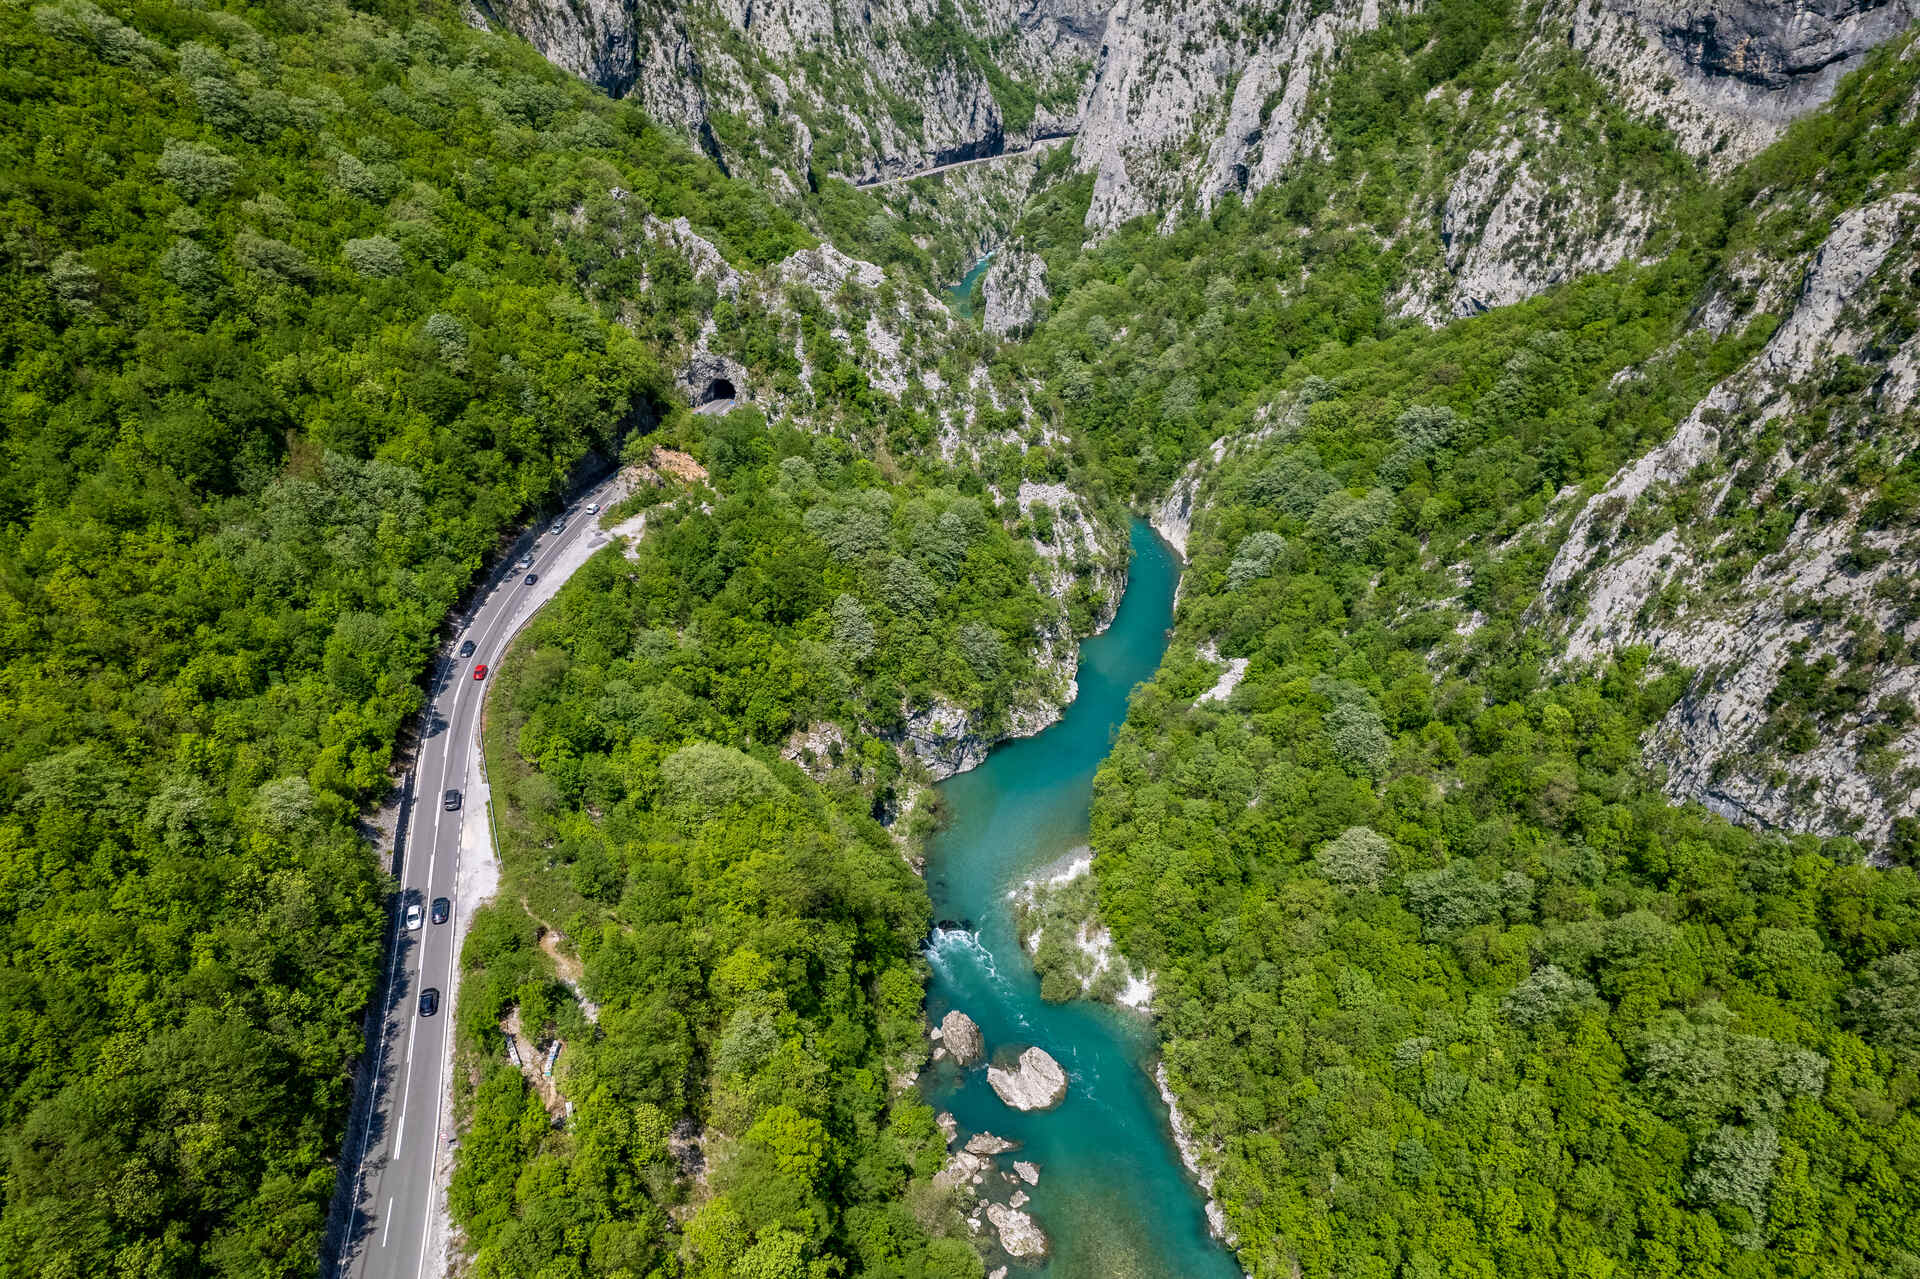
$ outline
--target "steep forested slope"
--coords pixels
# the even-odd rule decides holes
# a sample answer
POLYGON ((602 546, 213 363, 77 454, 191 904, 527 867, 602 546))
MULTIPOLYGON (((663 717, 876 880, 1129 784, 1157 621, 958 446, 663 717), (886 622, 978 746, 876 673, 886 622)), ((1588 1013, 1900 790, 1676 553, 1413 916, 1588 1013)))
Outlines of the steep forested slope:
POLYGON ((499 675, 489 715, 489 753, 507 855, 503 899, 476 923, 460 1031, 480 1080, 453 1201, 483 1274, 528 1275, 560 1264, 600 1275, 682 1262, 693 1275, 802 1274, 804 1264, 867 1275, 979 1276, 982 1268, 961 1221, 931 1182, 946 1148, 931 1111, 906 1089, 926 1056, 918 947, 930 923, 925 893, 887 829, 911 796, 895 746, 901 708, 929 691, 1002 711, 1033 698, 1019 692, 1027 641, 1045 616, 1029 585, 1035 556, 969 497, 938 481, 978 482, 936 472, 893 487, 843 444, 735 415, 694 444, 712 468, 712 488, 652 496, 645 535, 631 553, 603 550, 533 625, 499 675), (541 1102, 503 1052, 503 1026, 536 1043, 558 1036, 569 1044, 554 1085, 573 1107, 565 1131, 519 1121, 541 1102), (662 1137, 683 1115, 705 1165, 697 1186, 682 1183, 662 1137), (529 941, 536 921, 576 972, 572 991, 529 941), (600 1133, 624 1131, 636 1106, 653 1136, 609 1154, 600 1133))
POLYGON ((0 416, 0 931, 4 932, 0 1093, 7 1165, 0 1266, 6 1273, 288 1274, 312 1271, 365 1006, 377 969, 383 881, 353 818, 388 788, 388 766, 441 623, 509 521, 555 494, 575 462, 661 415, 665 378, 597 300, 635 269, 589 232, 555 233, 575 205, 622 187, 663 217, 683 215, 748 267, 805 244, 788 219, 644 122, 552 71, 528 50, 433 18, 389 20, 327 4, 240 9, 60 3, 0 12, 0 255, 0 416))
MULTIPOLYGON (((1829 837, 1756 832, 1670 801, 1640 757, 1642 736, 1694 687, 1695 673, 1626 642, 1570 660, 1564 629, 1583 615, 1579 582, 1541 602, 1548 569, 1589 493, 1705 408, 1727 452, 1663 470, 1657 498, 1703 556, 1701 580, 1741 582, 1796 529, 1838 520, 1910 538, 1915 512, 1898 477, 1914 441, 1899 413, 1914 330, 1905 288, 1907 221, 1887 218, 1847 307, 1826 302, 1861 209, 1898 205, 1915 186, 1913 46, 1885 49, 1823 114, 1692 202, 1673 253, 1433 332, 1400 330, 1363 306, 1393 287, 1352 260, 1257 302, 1254 316, 1304 334, 1248 355, 1230 341, 1195 345, 1177 372, 1134 357, 1130 409, 1106 403, 1116 380, 1078 372, 1128 358, 1108 342, 1166 314, 1226 312, 1264 260, 1241 250, 1277 225, 1268 201, 1173 236, 1161 275, 1098 254, 1030 347, 1134 474, 1167 474, 1161 450, 1189 455, 1190 567, 1167 665, 1141 692, 1097 791, 1094 841, 1101 914, 1130 958, 1158 971, 1169 1075, 1219 1173, 1217 1192, 1253 1273, 1898 1274, 1920 1260, 1911 1175, 1920 1157, 1920 1074, 1911 1016, 1920 987, 1920 885, 1911 866, 1867 867, 1867 848, 1809 812, 1829 837), (1157 427, 1127 426, 1154 397, 1157 427)), ((1886 574, 1878 618, 1835 630, 1849 661, 1909 662, 1911 572, 1881 557, 1852 569, 1886 574)), ((1776 703, 1791 713, 1849 690, 1809 660, 1776 703)), ((1625 521, 1592 534, 1591 548, 1647 544, 1625 521)), ((1880 860, 1911 857, 1901 839, 1874 839, 1880 860)))

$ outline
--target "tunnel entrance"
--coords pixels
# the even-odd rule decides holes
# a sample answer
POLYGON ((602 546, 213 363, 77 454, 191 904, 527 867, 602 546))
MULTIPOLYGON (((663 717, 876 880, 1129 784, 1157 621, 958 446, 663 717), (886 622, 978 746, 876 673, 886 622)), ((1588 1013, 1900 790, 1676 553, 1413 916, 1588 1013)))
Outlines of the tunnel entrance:
POLYGON ((702 405, 723 400, 732 400, 738 397, 733 381, 726 378, 715 378, 710 381, 702 401, 702 405))

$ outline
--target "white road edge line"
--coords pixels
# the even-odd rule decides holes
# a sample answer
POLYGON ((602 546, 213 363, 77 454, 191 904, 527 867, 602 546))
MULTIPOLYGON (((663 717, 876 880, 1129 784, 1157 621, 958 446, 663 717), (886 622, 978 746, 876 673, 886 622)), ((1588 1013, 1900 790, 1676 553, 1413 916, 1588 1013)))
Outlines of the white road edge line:
MULTIPOLYGON (((396 1161, 404 1147, 405 1121, 410 1093, 410 1069, 406 1074, 406 1084, 403 1089, 399 1115, 396 1125, 396 1141, 394 1155, 396 1161)), ((414 1032, 417 1025, 417 1018, 410 1018, 406 1060, 410 1066, 413 1056, 414 1032)))
MULTIPOLYGON (((343 1246, 350 1249, 360 1213, 360 1203, 365 1187, 365 1162, 373 1125, 381 1077, 384 1071, 389 1037, 383 1027, 376 1059, 375 1071, 370 1081, 367 1118, 362 1130, 361 1148, 358 1158, 348 1232, 343 1246)), ((399 970, 401 918, 397 910, 394 918, 392 955, 386 992, 389 998, 394 992, 399 970)), ((403 805, 399 820, 403 825, 414 798, 403 791, 403 805)))
MULTIPOLYGON (((415 1279, 423 1279, 436 1215, 436 1204, 439 1184, 438 1163, 440 1155, 441 1121, 446 1107, 442 1102, 447 1050, 446 1040, 447 1028, 443 1022, 441 1047, 436 1060, 436 1081, 434 1095, 435 1126, 433 1144, 429 1155, 427 1208, 422 1225, 420 1256, 415 1279)), ((536 561, 536 566, 543 567, 549 558, 557 559, 570 542, 580 539, 581 531, 576 531, 572 539, 558 538, 536 561)), ((481 720, 484 709, 484 689, 471 737, 465 745, 470 749, 478 744, 481 720)), ((511 621, 517 615, 511 594, 502 597, 502 617, 511 621)), ((463 839, 457 839, 455 845, 455 891, 452 898, 457 899, 458 877, 463 839)), ((453 987, 452 975, 457 956, 450 950, 447 961, 448 969, 447 983, 450 991, 453 987)), ((457 719, 459 696, 456 690, 454 711, 449 715, 449 732, 453 731, 457 719)), ((476 644, 476 656, 483 645, 492 651, 491 646, 498 637, 488 634, 486 645, 476 644)), ((517 632, 518 626, 509 623, 504 633, 505 638, 510 638, 517 632)), ((589 528, 597 528, 598 513, 590 518, 589 528)), ((451 764, 452 744, 450 740, 447 763, 451 764)), ((443 786, 447 772, 443 766, 442 780, 443 786)), ((496 653, 493 659, 496 663, 501 655, 496 653)), ((510 577, 503 585, 512 586, 510 577)), ((501 619, 497 618, 494 626, 499 625, 501 619)), ((597 490, 587 496, 596 496, 597 490)), ((450 913, 449 925, 453 921, 450 913)), ((485 603, 480 611, 484 613, 485 603)), ((452 996, 448 995, 450 1006, 452 996)))
MULTIPOLYGON (((448 1030, 443 1023, 436 1064, 434 1148, 429 1158, 426 1219, 423 1227, 417 1276, 424 1275, 438 1192, 438 1161, 443 1107, 440 1096, 445 1077, 448 1030)), ((376 1055, 367 1122, 362 1132, 347 1238, 349 1248, 357 1228, 366 1181, 366 1161, 377 1105, 380 1082, 386 1067, 390 1035, 383 1030, 376 1055)), ((592 512, 587 527, 575 530, 571 539, 563 535, 536 555, 535 567, 544 570, 585 534, 589 547, 607 539, 597 537, 599 512, 592 512)), ((394 1158, 403 1149, 416 1033, 419 1019, 417 1011, 409 1017, 408 1043, 401 1106, 395 1137, 394 1158)), ((454 684, 453 704, 447 718, 450 733, 458 716, 460 697, 458 681, 461 659, 449 653, 442 675, 433 683, 428 700, 429 710, 450 684, 454 684)), ((400 975, 404 937, 404 906, 407 887, 404 881, 399 885, 399 908, 394 911, 392 952, 387 991, 390 998, 400 975)), ((424 891, 430 896, 437 849, 437 833, 444 802, 444 784, 452 765, 452 739, 441 769, 442 804, 435 808, 429 835, 429 862, 424 891)), ((502 608, 493 625, 508 622, 504 634, 509 639, 516 633, 522 620, 516 617, 513 573, 509 573, 494 589, 508 588, 508 593, 497 596, 502 608)), ((414 783, 402 802, 401 823, 418 807, 418 764, 410 772, 414 783)), ((384 1215, 381 1246, 386 1247, 392 1224, 394 1197, 390 1195, 384 1215)), ((470 633, 481 622, 492 596, 473 613, 465 630, 470 633)), ((603 501, 600 493, 617 480, 617 475, 583 495, 582 502, 592 499, 603 501)), ((447 982, 450 991, 457 955, 451 948, 447 960, 447 982)), ((457 904, 450 904, 448 926, 457 932, 457 904)), ((456 841, 454 863, 456 890, 460 861, 460 843, 456 841)), ((425 978, 425 940, 423 936, 421 978, 425 978)), ((417 843, 409 827, 408 850, 417 843)), ((476 717, 473 740, 478 740, 479 721, 476 717)), ((476 644, 477 657, 482 645, 476 644)))

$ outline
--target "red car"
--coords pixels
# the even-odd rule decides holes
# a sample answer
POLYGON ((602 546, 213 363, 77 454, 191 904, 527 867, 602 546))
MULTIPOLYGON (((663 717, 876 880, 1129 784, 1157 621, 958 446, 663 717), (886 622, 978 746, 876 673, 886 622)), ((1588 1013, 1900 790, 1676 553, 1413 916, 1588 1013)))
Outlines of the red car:
POLYGON ((487 671, 487 667, 485 663, 475 665, 473 672, 473 679, 477 681, 485 679, 487 671))

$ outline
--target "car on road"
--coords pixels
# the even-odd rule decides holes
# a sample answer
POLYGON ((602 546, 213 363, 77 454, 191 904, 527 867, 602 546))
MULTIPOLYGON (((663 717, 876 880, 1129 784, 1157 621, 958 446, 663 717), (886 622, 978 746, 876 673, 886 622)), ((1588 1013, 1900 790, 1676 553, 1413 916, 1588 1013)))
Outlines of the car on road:
POLYGON ((477 681, 485 679, 488 668, 486 664, 482 663, 475 666, 473 672, 473 679, 477 681))
POLYGON ((596 515, 600 513, 601 507, 597 502, 589 505, 585 508, 588 515, 596 515))
POLYGON ((420 1017, 432 1017, 437 1011, 440 997, 440 993, 437 987, 428 987, 421 992, 418 1005, 420 1017))
POLYGON ((538 575, 534 573, 528 573, 524 579, 524 585, 528 586, 532 586, 536 584, 538 579, 538 575))
POLYGON ((447 789, 443 796, 443 808, 447 811, 457 811, 461 806, 461 792, 457 789, 447 789))
POLYGON ((419 929, 422 925, 422 908, 417 902, 408 904, 405 914, 405 928, 410 931, 419 929))
POLYGON ((439 897, 434 899, 431 906, 430 917, 433 924, 438 925, 446 923, 450 915, 450 903, 447 897, 439 897))
POLYGON ((535 557, 531 554, 527 554, 518 561, 518 567, 523 570, 531 568, 535 561, 535 557))
POLYGON ((472 656, 476 649, 475 642, 470 639, 462 642, 458 651, 458 656, 463 659, 472 656))

